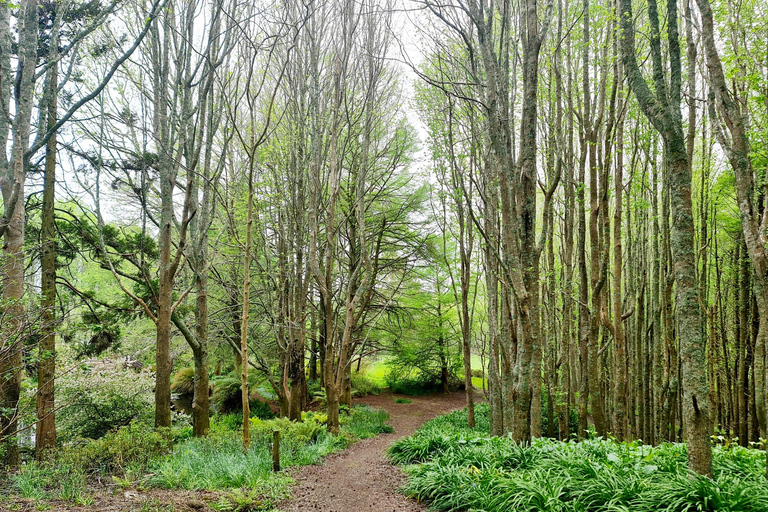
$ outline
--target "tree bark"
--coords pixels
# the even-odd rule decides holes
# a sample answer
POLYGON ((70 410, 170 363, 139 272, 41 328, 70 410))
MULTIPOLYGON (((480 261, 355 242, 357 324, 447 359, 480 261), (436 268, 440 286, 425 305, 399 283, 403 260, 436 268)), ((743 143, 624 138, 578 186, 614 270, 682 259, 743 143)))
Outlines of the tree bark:
POLYGON ((644 113, 663 137, 665 144, 665 163, 668 168, 670 199, 673 215, 671 238, 671 248, 676 285, 677 322, 683 380, 683 421, 688 443, 689 466, 694 471, 707 476, 712 476, 712 457, 709 426, 709 394, 706 371, 700 363, 705 360, 705 341, 702 337, 698 288, 696 280, 696 256, 694 250, 694 231, 691 194, 691 175, 680 113, 681 69, 677 22, 677 0, 668 0, 667 9, 669 56, 669 93, 666 85, 659 37, 658 16, 655 0, 649 0, 648 12, 651 23, 651 47, 656 93, 655 98, 642 75, 635 56, 631 0, 621 0, 622 54, 628 82, 644 113))
MULTIPOLYGON (((56 292, 56 239, 55 212, 56 160, 56 133, 50 137, 46 146, 41 237, 42 254, 41 259, 42 284, 41 295, 41 332, 39 347, 37 411, 37 422, 35 435, 36 447, 36 459, 41 460, 50 456, 56 445, 55 399, 56 343, 56 316, 55 312, 56 292)), ((49 72, 48 83, 48 130, 55 125, 57 113, 57 86, 58 64, 54 63, 49 72)), ((58 23, 54 23, 54 31, 58 33, 58 23)), ((58 44, 55 38, 52 48, 58 44)))
MULTIPOLYGON (((6 210, 3 217, 9 220, 5 228, 3 250, 5 258, 2 268, 2 288, 5 305, 2 324, 3 340, 0 349, 0 378, 4 379, 0 395, 0 407, 9 412, 0 413, 0 442, 6 443, 5 464, 12 469, 18 467, 20 462, 16 437, 19 401, 23 368, 22 352, 25 308, 22 302, 24 293, 25 255, 24 247, 25 227, 25 201, 21 200, 24 196, 27 161, 26 152, 29 142, 36 59, 38 22, 36 1, 23 0, 20 8, 22 15, 18 22, 19 42, 18 48, 17 83, 15 98, 16 113, 13 122, 13 140, 11 159, 9 163, 3 158, 0 179, 0 185, 6 210)), ((2 39, 2 53, 0 65, 4 69, 10 69, 10 31, 8 6, 1 6, 0 35, 2 39)), ((7 120, 0 123, 0 134, 7 133, 7 120)), ((6 107, 10 102, 3 93, 2 100, 6 107)), ((8 79, 10 74, 3 70, 3 78, 8 79)))

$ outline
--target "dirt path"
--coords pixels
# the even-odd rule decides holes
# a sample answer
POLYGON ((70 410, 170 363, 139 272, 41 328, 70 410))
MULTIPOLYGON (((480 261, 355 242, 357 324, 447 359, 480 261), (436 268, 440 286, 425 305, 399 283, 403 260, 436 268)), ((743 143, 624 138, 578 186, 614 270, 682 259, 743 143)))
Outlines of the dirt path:
POLYGON ((292 499, 281 504, 277 509, 287 512, 311 511, 334 512, 355 512, 372 510, 378 512, 407 512, 424 511, 426 508, 398 493, 397 489, 405 483, 405 478, 400 469, 389 464, 383 453, 394 441, 412 433, 426 421, 438 415, 464 406, 465 395, 461 392, 449 394, 439 394, 421 397, 406 397, 389 393, 355 400, 355 403, 363 403, 388 411, 391 417, 390 423, 394 429, 395 433, 382 435, 355 443, 347 450, 327 457, 321 465, 298 467, 292 474, 297 483, 292 490, 292 499), (408 398, 413 403, 397 404, 394 400, 399 397, 408 398))

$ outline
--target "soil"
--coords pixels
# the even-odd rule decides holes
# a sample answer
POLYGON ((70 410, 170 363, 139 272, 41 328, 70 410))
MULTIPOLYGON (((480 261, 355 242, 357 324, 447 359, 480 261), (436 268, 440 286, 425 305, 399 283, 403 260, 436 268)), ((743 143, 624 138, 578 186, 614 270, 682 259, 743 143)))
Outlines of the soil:
POLYGON ((390 424, 394 429, 394 433, 381 435, 355 443, 348 450, 326 457, 322 465, 298 467, 292 473, 297 483, 292 489, 292 498, 278 506, 279 510, 286 512, 315 511, 330 512, 360 512, 369 510, 379 512, 412 512, 428 510, 424 506, 398 492, 398 488, 405 484, 405 477, 399 467, 390 465, 385 457, 384 452, 394 441, 412 433, 426 421, 438 415, 463 407, 466 403, 463 391, 450 394, 438 394, 420 397, 408 397, 389 393, 371 397, 365 397, 354 401, 388 411, 391 417, 390 424), (396 398, 406 398, 413 403, 395 403, 396 398))
MULTIPOLYGON (((346 450, 329 456, 319 465, 290 468, 290 473, 296 483, 292 488, 292 498, 277 506, 281 512, 305 511, 340 512, 357 512, 371 510, 378 512, 411 512, 427 510, 424 506, 398 492, 398 488, 405 484, 405 477, 399 468, 389 464, 383 453, 394 441, 412 433, 426 421, 438 415, 463 407, 465 396, 463 391, 449 394, 437 394, 420 397, 409 397, 390 393, 353 400, 357 404, 367 404, 389 412, 394 433, 381 435, 355 443, 346 450), (408 399, 412 403, 394 403, 397 398, 408 399)), ((215 510, 210 506, 229 494, 224 492, 123 488, 113 482, 104 481, 91 486, 87 493, 93 501, 84 507, 68 502, 48 499, 41 503, 31 499, 15 499, 10 504, 2 494, 6 491, 0 481, 0 511, 33 511, 37 510, 91 512, 148 511, 205 512, 215 510)))

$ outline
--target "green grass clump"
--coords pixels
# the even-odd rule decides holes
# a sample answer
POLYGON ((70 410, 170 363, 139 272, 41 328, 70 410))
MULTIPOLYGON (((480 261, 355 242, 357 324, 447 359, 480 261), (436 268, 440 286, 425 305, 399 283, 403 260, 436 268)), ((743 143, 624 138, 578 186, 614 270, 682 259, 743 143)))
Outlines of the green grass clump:
MULTIPOLYGON (((178 488, 194 490, 210 490, 243 487, 260 490, 264 492, 282 488, 290 483, 286 475, 271 475, 272 458, 269 446, 265 443, 254 443, 247 451, 243 451, 241 438, 235 434, 224 434, 205 438, 196 438, 188 440, 178 446, 172 455, 156 461, 150 469, 152 476, 148 479, 151 485, 166 488, 178 488)), ((327 438, 318 443, 299 445, 287 439, 281 446, 281 459, 284 466, 313 463, 332 451, 334 440, 327 438)))
POLYGON ((401 404, 408 404, 412 403, 412 400, 404 398, 397 398, 393 401, 396 403, 401 404))
POLYGON ((736 446, 716 447, 714 453, 714 479, 709 479, 690 473, 687 468, 687 453, 685 444, 666 444, 656 447, 596 438, 577 443, 538 439, 527 445, 519 445, 504 437, 488 437, 488 405, 481 405, 476 408, 478 426, 472 430, 467 427, 466 412, 459 411, 431 420, 412 436, 398 441, 389 449, 389 458, 396 463, 405 464, 409 479, 405 492, 419 500, 428 501, 434 510, 534 511, 573 512, 579 511, 686 512, 690 511, 755 512, 768 510, 768 484, 764 479, 765 453, 736 446))
POLYGON ((326 416, 321 413, 307 413, 303 415, 304 422, 298 423, 283 419, 262 420, 252 419, 252 443, 247 451, 243 451, 241 437, 238 432, 221 427, 212 428, 212 435, 207 438, 193 438, 180 443, 171 455, 155 461, 149 468, 151 476, 147 482, 158 487, 197 490, 214 490, 236 488, 256 489, 260 495, 276 499, 286 491, 291 479, 286 475, 272 473, 272 458, 269 444, 274 430, 281 431, 281 466, 285 467, 318 463, 323 457, 347 446, 350 441, 370 437, 382 432, 392 431, 386 423, 388 416, 386 412, 363 406, 353 408, 350 414, 342 417, 342 432, 337 436, 327 432, 324 423, 326 416))
POLYGON ((179 370, 174 374, 171 385, 171 390, 176 393, 183 395, 192 395, 194 392, 194 384, 195 370, 191 367, 186 367, 179 370))
POLYGON ((139 423, 135 422, 130 425, 108 433, 102 438, 95 440, 81 440, 62 446, 55 454, 53 458, 45 462, 34 461, 22 466, 19 472, 10 476, 10 491, 23 497, 36 500, 58 499, 79 505, 88 505, 92 500, 87 491, 88 480, 97 477, 104 477, 111 475, 119 477, 129 473, 139 474, 145 471, 151 463, 169 452, 169 431, 154 431, 139 423))
POLYGON ((363 439, 373 437, 381 433, 391 433, 394 431, 392 427, 386 423, 389 419, 389 415, 386 411, 375 409, 364 405, 362 406, 355 406, 347 418, 342 417, 342 429, 348 431, 355 439, 363 439))

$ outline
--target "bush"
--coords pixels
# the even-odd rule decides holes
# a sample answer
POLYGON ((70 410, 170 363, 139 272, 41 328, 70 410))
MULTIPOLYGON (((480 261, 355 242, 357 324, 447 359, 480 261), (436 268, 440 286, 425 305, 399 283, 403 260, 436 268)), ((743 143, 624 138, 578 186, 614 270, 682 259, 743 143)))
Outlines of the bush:
MULTIPOLYGON (((233 433, 222 433, 203 438, 192 438, 178 445, 173 454, 155 462, 150 467, 151 475, 148 482, 158 487, 209 490, 231 488, 267 489, 274 481, 271 474, 271 454, 267 444, 254 441, 247 451, 243 450, 241 437, 233 433)), ((285 466, 289 466, 293 460, 290 455, 299 450, 287 441, 281 455, 285 466)), ((286 476, 281 476, 282 486, 287 486, 288 480, 286 476)))
POLYGON ((103 360, 91 360, 83 363, 76 370, 64 374, 57 379, 57 403, 64 404, 57 414, 57 423, 59 438, 64 442, 80 438, 98 439, 110 431, 136 422, 151 426, 154 403, 154 374, 146 369, 136 370, 125 368, 121 361, 103 360))
POLYGON ((194 386, 195 370, 191 367, 187 367, 179 370, 175 373, 171 385, 171 389, 172 391, 181 395, 194 395, 194 386))
POLYGON ((317 421, 312 417, 307 416, 305 421, 300 422, 292 421, 286 418, 279 418, 268 420, 261 420, 257 418, 251 419, 252 438, 260 440, 260 442, 269 443, 272 439, 273 431, 280 430, 283 439, 294 441, 298 443, 308 443, 317 441, 320 435, 324 430, 322 424, 317 421))
POLYGON ((238 410, 242 410, 242 398, 240 377, 233 374, 226 374, 228 375, 218 376, 211 379, 211 383, 212 393, 210 403, 217 412, 222 413, 227 413, 238 410))
MULTIPOLYGON (((235 373, 229 374, 215 377, 211 379, 212 394, 210 402, 214 410, 220 413, 229 413, 238 411, 242 411, 241 376, 235 373)), ((257 398, 260 394, 255 390, 258 379, 252 372, 249 376, 249 388, 253 390, 250 399, 251 412, 253 417, 255 410, 262 417, 272 417, 271 409, 268 413, 269 408, 269 404, 257 398)))
POLYGON ((194 438, 181 443, 171 455, 151 463, 149 468, 152 474, 149 482, 160 487, 209 490, 229 488, 247 487, 271 496, 285 492, 290 479, 282 474, 276 475, 271 473, 272 461, 269 445, 274 429, 281 430, 281 462, 283 467, 318 463, 322 457, 346 446, 350 440, 372 436, 392 429, 386 423, 387 413, 366 407, 355 407, 350 415, 344 417, 341 434, 337 436, 328 433, 323 425, 327 418, 323 413, 303 413, 304 422, 292 422, 284 418, 268 420, 252 419, 252 443, 247 451, 243 451, 241 437, 234 431, 223 428, 222 416, 212 422, 211 435, 207 438, 194 438))
POLYGON ((110 474, 123 475, 128 469, 139 472, 143 472, 151 462, 169 451, 170 441, 169 432, 156 430, 139 423, 131 423, 130 425, 108 433, 98 440, 86 440, 65 446, 60 449, 56 459, 57 463, 72 469, 88 474, 98 473, 103 475, 110 474))
POLYGON ((385 411, 365 406, 355 406, 347 418, 342 417, 342 426, 358 439, 362 439, 372 437, 381 433, 390 433, 394 432, 393 428, 386 423, 389 419, 389 414, 385 411))
POLYGON ((687 468, 687 450, 684 444, 667 444, 655 447, 595 438, 578 443, 536 439, 529 445, 519 445, 504 437, 489 437, 486 423, 487 405, 477 407, 483 426, 470 430, 466 424, 466 414, 460 411, 427 422, 417 433, 394 444, 387 453, 393 462, 414 465, 405 469, 409 475, 406 493, 428 502, 434 510, 537 511, 625 511, 642 512, 727 511, 754 512, 768 510, 768 483, 764 480, 765 453, 740 447, 714 448, 714 479, 690 474, 687 468))
POLYGON ((24 498, 43 499, 55 498, 81 505, 89 505, 92 501, 86 492, 86 484, 89 477, 112 475, 118 477, 131 473, 140 474, 146 471, 150 464, 169 452, 169 441, 168 432, 159 432, 137 423, 133 423, 118 430, 110 432, 96 440, 83 439, 60 447, 52 460, 41 463, 34 461, 24 465, 18 473, 10 477, 12 488, 24 498))
POLYGON ((249 405, 251 418, 269 419, 275 416, 270 407, 269 403, 265 401, 252 399, 249 405))
MULTIPOLYGON (((421 375, 417 377, 401 378, 395 374, 391 373, 387 375, 387 384, 393 393, 402 394, 412 396, 420 396, 437 392, 443 390, 440 381, 421 375)), ((457 388, 457 382, 453 382, 452 390, 457 388)))
POLYGON ((352 395, 356 397, 368 396, 369 395, 381 395, 382 389, 378 384, 361 372, 352 372, 351 379, 352 395))

